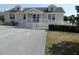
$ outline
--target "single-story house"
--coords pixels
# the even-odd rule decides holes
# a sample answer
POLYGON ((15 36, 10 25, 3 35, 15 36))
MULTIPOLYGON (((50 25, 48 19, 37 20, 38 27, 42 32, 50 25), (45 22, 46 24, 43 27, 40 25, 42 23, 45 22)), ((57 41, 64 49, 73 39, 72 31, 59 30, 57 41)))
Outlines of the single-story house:
POLYGON ((0 12, 0 16, 4 15, 4 12, 0 12))
POLYGON ((34 29, 38 28, 36 29, 48 29, 48 25, 50 24, 54 24, 61 25, 63 24, 63 17, 65 12, 64 11, 62 7, 58 7, 54 5, 50 5, 46 7, 37 7, 33 8, 35 7, 29 8, 23 8, 19 6, 17 6, 11 9, 4 12, 5 20, 5 22, 12 22, 13 21, 18 23, 18 26, 20 26, 32 29, 33 28, 34 29))

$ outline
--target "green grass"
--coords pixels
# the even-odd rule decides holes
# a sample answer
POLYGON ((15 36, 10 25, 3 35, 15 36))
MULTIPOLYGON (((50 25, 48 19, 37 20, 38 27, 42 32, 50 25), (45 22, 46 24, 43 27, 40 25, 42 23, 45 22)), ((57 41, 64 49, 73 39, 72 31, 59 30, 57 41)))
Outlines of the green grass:
POLYGON ((49 46, 50 48, 52 44, 58 43, 64 41, 79 42, 79 34, 78 33, 74 33, 64 32, 52 31, 48 31, 47 34, 46 44, 46 48, 45 52, 47 56, 49 54, 48 50, 49 52, 49 46))

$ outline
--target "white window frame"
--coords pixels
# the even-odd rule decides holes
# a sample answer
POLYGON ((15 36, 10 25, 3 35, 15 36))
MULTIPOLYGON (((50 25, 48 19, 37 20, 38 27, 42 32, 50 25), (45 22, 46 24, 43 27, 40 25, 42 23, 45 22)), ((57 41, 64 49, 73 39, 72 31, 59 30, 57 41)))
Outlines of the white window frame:
POLYGON ((23 19, 26 20, 26 14, 23 14, 23 19))
POLYGON ((55 20, 55 14, 49 14, 48 13, 48 20, 53 21, 51 20, 55 20), (49 16, 50 15, 50 18, 49 16))
POLYGON ((9 19, 15 19, 15 14, 9 14, 10 18, 9 16, 9 19))
POLYGON ((31 15, 33 16, 33 18, 32 22, 39 22, 40 17, 39 16, 41 15, 37 14, 35 14, 31 15), (34 16, 34 15, 35 15, 35 19, 34 16))
POLYGON ((52 14, 52 15, 51 19, 54 20, 55 20, 55 14, 52 14))

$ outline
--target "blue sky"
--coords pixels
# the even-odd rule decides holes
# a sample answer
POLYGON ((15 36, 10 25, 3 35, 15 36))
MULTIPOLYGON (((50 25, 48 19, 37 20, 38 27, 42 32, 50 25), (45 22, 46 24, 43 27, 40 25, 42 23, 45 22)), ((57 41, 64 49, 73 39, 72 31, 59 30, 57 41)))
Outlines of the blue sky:
MULTIPOLYGON (((63 7, 63 8, 65 11, 66 12, 65 15, 69 15, 76 14, 75 5, 76 4, 53 4, 59 7, 63 7)), ((50 5, 48 4, 20 4, 19 5, 23 7, 46 7, 50 5)), ((17 5, 19 4, 17 4, 0 4, 0 10, 5 9, 3 8, 8 9, 15 7, 17 5)))

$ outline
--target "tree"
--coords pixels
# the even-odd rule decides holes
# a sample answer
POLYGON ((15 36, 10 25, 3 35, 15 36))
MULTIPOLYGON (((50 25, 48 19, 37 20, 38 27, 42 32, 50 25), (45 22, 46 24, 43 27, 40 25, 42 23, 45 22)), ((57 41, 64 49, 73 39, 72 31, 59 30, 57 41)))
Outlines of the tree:
POLYGON ((70 17, 68 18, 71 23, 74 24, 75 22, 75 15, 70 15, 72 16, 68 16, 70 17))
MULTIPOLYGON (((78 27, 79 25, 79 14, 76 15, 78 16, 75 17, 75 18, 77 22, 76 23, 78 27)), ((76 12, 79 13, 79 6, 75 6, 76 12)))
POLYGON ((77 26, 79 26, 79 14, 77 14, 77 16, 75 18, 77 26))
POLYGON ((68 21, 68 16, 64 16, 64 21, 68 21))
POLYGON ((75 6, 76 11, 79 13, 79 6, 75 6))
POLYGON ((70 23, 74 24, 75 22, 75 15, 70 15, 72 16, 64 16, 64 21, 70 21, 70 23))

